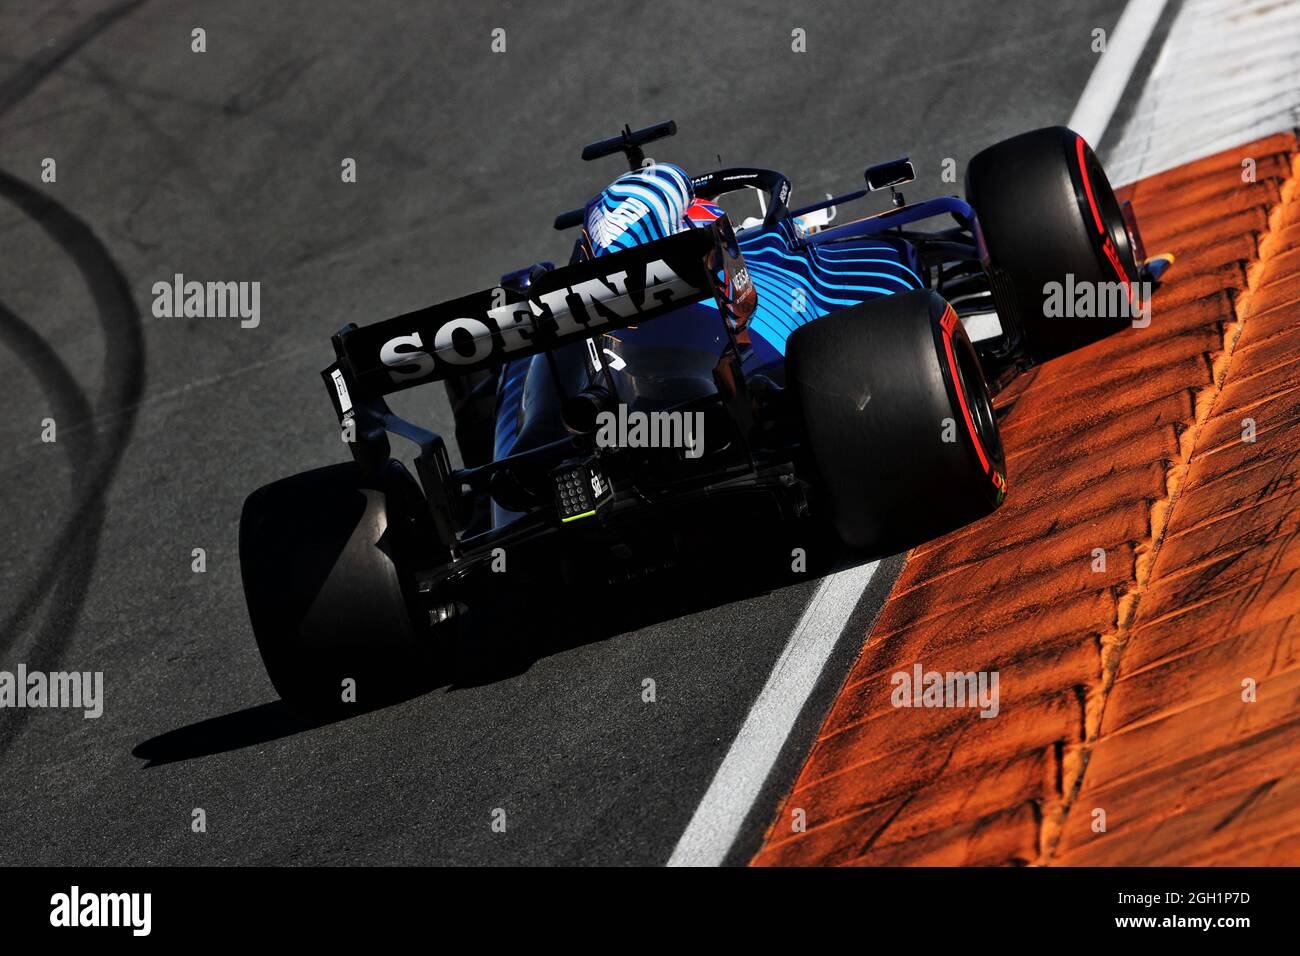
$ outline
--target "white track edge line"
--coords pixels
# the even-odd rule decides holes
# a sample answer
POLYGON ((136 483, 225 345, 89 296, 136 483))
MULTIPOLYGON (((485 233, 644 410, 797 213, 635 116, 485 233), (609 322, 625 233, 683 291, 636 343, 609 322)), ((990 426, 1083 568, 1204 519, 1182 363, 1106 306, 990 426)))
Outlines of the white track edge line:
POLYGON ((668 866, 717 866, 723 862, 771 771, 789 735, 852 614, 880 564, 879 560, 831 574, 821 581, 682 836, 668 861, 668 866))
POLYGON ((1082 136, 1095 150, 1103 137, 1131 76, 1160 18, 1167 0, 1129 0, 1107 41, 1106 47, 1094 68, 1067 125, 1082 136))

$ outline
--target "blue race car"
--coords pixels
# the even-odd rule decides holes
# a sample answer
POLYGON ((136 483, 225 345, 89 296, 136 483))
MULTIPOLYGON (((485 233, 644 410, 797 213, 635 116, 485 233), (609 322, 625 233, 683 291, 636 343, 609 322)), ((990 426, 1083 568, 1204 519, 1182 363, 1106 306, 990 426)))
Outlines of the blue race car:
POLYGON ((998 507, 1007 492, 1005 459, 989 394, 1020 370, 1130 324, 1130 314, 1049 319, 1043 293, 1054 280, 1117 286, 1131 305, 1145 264, 1132 212, 1118 203, 1093 152, 1078 135, 1060 126, 1027 133, 984 150, 969 163, 965 199, 944 196, 908 205, 897 189, 915 178, 907 159, 869 167, 864 188, 792 211, 788 178, 774 170, 735 167, 698 175, 645 158, 644 145, 676 133, 671 121, 588 145, 583 160, 623 153, 630 169, 555 227, 581 230, 567 266, 542 263, 503 276, 499 286, 365 327, 347 324, 332 339, 336 360, 321 372, 354 461, 293 476, 257 490, 245 501, 240 529, 241 566, 252 626, 270 678, 286 702, 307 709, 336 706, 342 682, 361 682, 383 693, 426 679, 449 634, 481 633, 517 580, 605 581, 674 560, 731 529, 808 521, 828 527, 848 547, 889 555, 977 520, 998 507), (452 469, 443 438, 392 413, 386 395, 439 380, 445 383, 464 467, 452 469), (833 209, 883 189, 893 197, 887 211, 832 226, 833 209), (727 207, 742 193, 757 194, 760 214, 733 227, 727 207), (392 455, 389 434, 413 442, 415 477, 392 455), (983 324, 992 330, 974 346, 966 326, 983 324), (920 232, 919 222, 946 219, 947 227, 920 232))

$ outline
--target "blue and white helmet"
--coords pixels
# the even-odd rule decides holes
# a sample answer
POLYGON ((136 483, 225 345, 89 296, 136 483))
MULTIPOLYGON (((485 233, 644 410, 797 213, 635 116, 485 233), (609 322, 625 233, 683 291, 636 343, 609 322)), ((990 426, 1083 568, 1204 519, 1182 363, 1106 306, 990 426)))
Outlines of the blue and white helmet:
POLYGON ((667 163, 656 163, 621 176, 585 206, 585 226, 593 256, 597 257, 670 236, 689 227, 685 217, 687 208, 692 203, 693 191, 690 179, 680 167, 667 163))

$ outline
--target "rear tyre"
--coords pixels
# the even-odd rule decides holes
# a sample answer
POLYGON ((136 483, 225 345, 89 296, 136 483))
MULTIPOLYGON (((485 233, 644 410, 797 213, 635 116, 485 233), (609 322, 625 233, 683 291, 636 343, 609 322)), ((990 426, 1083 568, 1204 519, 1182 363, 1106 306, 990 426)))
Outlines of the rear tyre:
POLYGON ((838 536, 848 545, 885 554, 904 550, 987 515, 1003 500, 1006 485, 1004 456, 991 403, 976 352, 950 305, 932 291, 917 291, 887 296, 822 317, 795 330, 787 343, 787 380, 798 397, 820 487, 838 536))
POLYGON ((245 501, 240 526, 240 561, 246 600, 256 641, 270 679, 283 700, 296 710, 319 713, 373 705, 429 686, 433 661, 427 643, 419 640, 411 617, 411 586, 402 569, 409 528, 404 512, 419 495, 415 482, 399 463, 390 462, 381 481, 365 483, 356 464, 340 464, 296 475, 258 489, 245 501), (355 681, 355 704, 345 698, 345 680, 355 681))
POLYGON ((1119 304, 1121 291, 1125 298, 1138 278, 1138 264, 1120 207, 1099 160, 1081 136, 1066 127, 1049 127, 1022 134, 983 150, 970 161, 966 177, 966 195, 977 215, 992 262, 994 293, 1000 313, 1012 312, 1025 335, 1027 352, 1038 362, 1080 347, 1129 326, 1133 317, 1121 308, 1108 308, 1110 314, 1087 317, 1048 317, 1048 283, 1061 283, 1061 303, 1070 304, 1069 288, 1115 288, 1111 302, 1119 304))

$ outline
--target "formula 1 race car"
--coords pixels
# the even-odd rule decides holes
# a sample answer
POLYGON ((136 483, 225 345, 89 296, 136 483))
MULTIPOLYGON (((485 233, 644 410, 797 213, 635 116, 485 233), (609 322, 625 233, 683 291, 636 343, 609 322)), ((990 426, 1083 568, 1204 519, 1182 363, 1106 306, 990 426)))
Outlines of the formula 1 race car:
POLYGON ((245 502, 240 529, 241 566, 250 619, 270 678, 285 701, 300 708, 330 707, 350 681, 383 691, 425 673, 449 634, 483 629, 520 575, 549 575, 580 588, 682 554, 704 535, 726 536, 732 527, 821 520, 849 547, 890 555, 979 519, 998 507, 1007 492, 1005 461, 990 394, 1018 371, 1129 325, 1129 316, 1046 318, 1042 297, 1049 282, 1116 283, 1132 298, 1144 259, 1133 215, 1118 202, 1085 140, 1062 126, 1031 131, 986 149, 969 163, 965 200, 946 196, 908 205, 897 189, 915 178, 907 158, 869 167, 865 188, 791 211, 788 178, 772 169, 732 168, 691 176, 675 165, 645 159, 643 146, 677 131, 671 121, 590 144, 582 159, 625 154, 630 169, 555 227, 581 229, 568 266, 542 263, 505 275, 497 287, 367 326, 345 325, 332 339, 336 360, 321 372, 354 460, 287 478, 255 491, 245 502), (445 381, 464 467, 453 470, 443 438, 392 413, 386 394, 445 381), (885 189, 894 200, 885 212, 830 227, 831 209, 885 189), (761 214, 735 228, 723 204, 742 190, 757 191, 761 214), (390 452, 389 433, 413 442, 415 478, 390 452), (998 331, 973 346, 965 324, 992 317, 998 331), (949 218, 948 228, 918 232, 917 222, 949 218))

